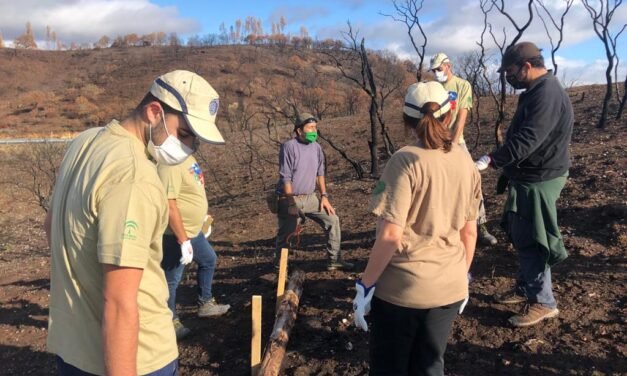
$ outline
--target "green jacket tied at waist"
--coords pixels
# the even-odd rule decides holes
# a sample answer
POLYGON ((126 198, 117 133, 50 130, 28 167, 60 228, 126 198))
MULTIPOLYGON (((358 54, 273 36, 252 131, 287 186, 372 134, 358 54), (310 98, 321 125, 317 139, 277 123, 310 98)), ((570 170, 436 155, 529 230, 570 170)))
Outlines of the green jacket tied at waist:
POLYGON ((567 172, 562 176, 542 182, 523 182, 510 180, 508 194, 501 223, 511 240, 514 237, 512 233, 518 230, 513 226, 508 226, 509 213, 516 213, 516 215, 529 222, 530 226, 528 235, 546 252, 546 265, 552 266, 562 261, 568 257, 557 223, 557 210, 555 204, 566 181, 568 174, 567 172))

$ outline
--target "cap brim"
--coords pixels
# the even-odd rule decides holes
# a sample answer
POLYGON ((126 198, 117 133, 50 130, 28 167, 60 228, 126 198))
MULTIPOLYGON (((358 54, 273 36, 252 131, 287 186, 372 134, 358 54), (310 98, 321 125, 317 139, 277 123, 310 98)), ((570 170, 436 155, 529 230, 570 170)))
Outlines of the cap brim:
POLYGON ((204 142, 219 145, 225 144, 225 140, 219 131, 215 123, 208 120, 193 116, 193 115, 183 113, 184 116, 188 124, 194 133, 204 142))

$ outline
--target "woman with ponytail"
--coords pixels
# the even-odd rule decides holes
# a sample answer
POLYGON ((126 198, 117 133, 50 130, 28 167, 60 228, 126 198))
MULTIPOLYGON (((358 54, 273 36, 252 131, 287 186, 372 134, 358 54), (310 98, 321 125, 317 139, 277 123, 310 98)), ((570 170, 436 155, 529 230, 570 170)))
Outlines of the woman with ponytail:
POLYGON ((447 91, 437 81, 410 85, 406 94, 403 112, 404 125, 417 139, 414 143, 397 151, 388 162, 373 192, 370 209, 378 218, 376 239, 365 271, 356 285, 357 293, 354 304, 356 326, 368 331, 368 325, 364 317, 371 310, 370 375, 443 375, 443 357, 453 320, 463 309, 468 297, 468 272, 475 250, 477 209, 481 198, 480 176, 472 161, 458 145, 453 143, 448 127, 451 105, 447 91))

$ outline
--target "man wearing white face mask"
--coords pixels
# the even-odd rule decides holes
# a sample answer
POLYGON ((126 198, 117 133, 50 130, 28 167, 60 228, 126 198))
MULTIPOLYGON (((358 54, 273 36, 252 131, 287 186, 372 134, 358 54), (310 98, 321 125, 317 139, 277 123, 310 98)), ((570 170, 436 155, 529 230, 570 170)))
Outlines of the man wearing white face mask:
POLYGON ((167 307, 168 290, 164 274, 160 265, 162 257, 162 235, 168 223, 168 212, 166 195, 154 165, 148 158, 148 153, 160 163, 173 164, 182 162, 192 152, 195 139, 216 144, 225 143, 214 122, 218 107, 218 93, 201 77, 188 71, 174 71, 157 78, 140 104, 122 121, 113 120, 104 127, 90 129, 80 134, 69 146, 59 170, 49 211, 44 224, 51 252, 50 314, 47 346, 49 351, 55 354, 59 375, 110 374, 175 375, 178 371, 178 354, 171 312, 167 307))
MULTIPOLYGON (((440 82, 449 93, 452 105, 451 112, 452 118, 449 126, 454 143, 457 143, 470 155, 466 146, 463 134, 468 113, 471 109, 473 104, 472 89, 469 82, 453 74, 452 63, 446 54, 439 52, 430 60, 430 69, 436 76, 436 80, 440 82)), ((478 225, 478 238, 483 244, 496 245, 497 240, 488 230, 485 224, 487 221, 483 199, 481 201, 479 210, 478 225)))

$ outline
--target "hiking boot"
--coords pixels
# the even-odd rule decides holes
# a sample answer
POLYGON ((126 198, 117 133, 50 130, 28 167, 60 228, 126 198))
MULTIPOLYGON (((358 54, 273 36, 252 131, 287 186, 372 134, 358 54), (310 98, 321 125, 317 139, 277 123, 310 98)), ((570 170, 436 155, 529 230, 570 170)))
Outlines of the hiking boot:
POLYGON ((327 264, 327 269, 328 271, 339 270, 349 271, 353 269, 354 268, 354 264, 349 262, 347 262, 339 258, 335 260, 329 260, 327 264))
POLYGON ((183 325, 179 319, 174 319, 173 322, 174 327, 177 340, 181 340, 187 336, 191 333, 191 330, 183 325))
POLYGON ((219 316, 225 314, 230 309, 230 305, 226 304, 227 305, 218 304, 214 298, 213 298, 203 303, 199 304, 198 316, 201 317, 219 316))
POLYGON ((533 303, 535 304, 527 305, 521 313, 516 315, 508 319, 509 323, 516 327, 526 327, 534 325, 545 319, 552 318, 558 316, 559 312, 558 308, 550 308, 538 303, 533 303))
POLYGON ((480 224, 478 227, 478 238, 481 243, 487 245, 496 245, 498 242, 496 238, 491 234, 489 232, 485 224, 480 224))
POLYGON ((504 304, 516 304, 523 303, 527 301, 526 297, 520 294, 516 288, 501 294, 497 294, 493 297, 497 303, 504 304))

